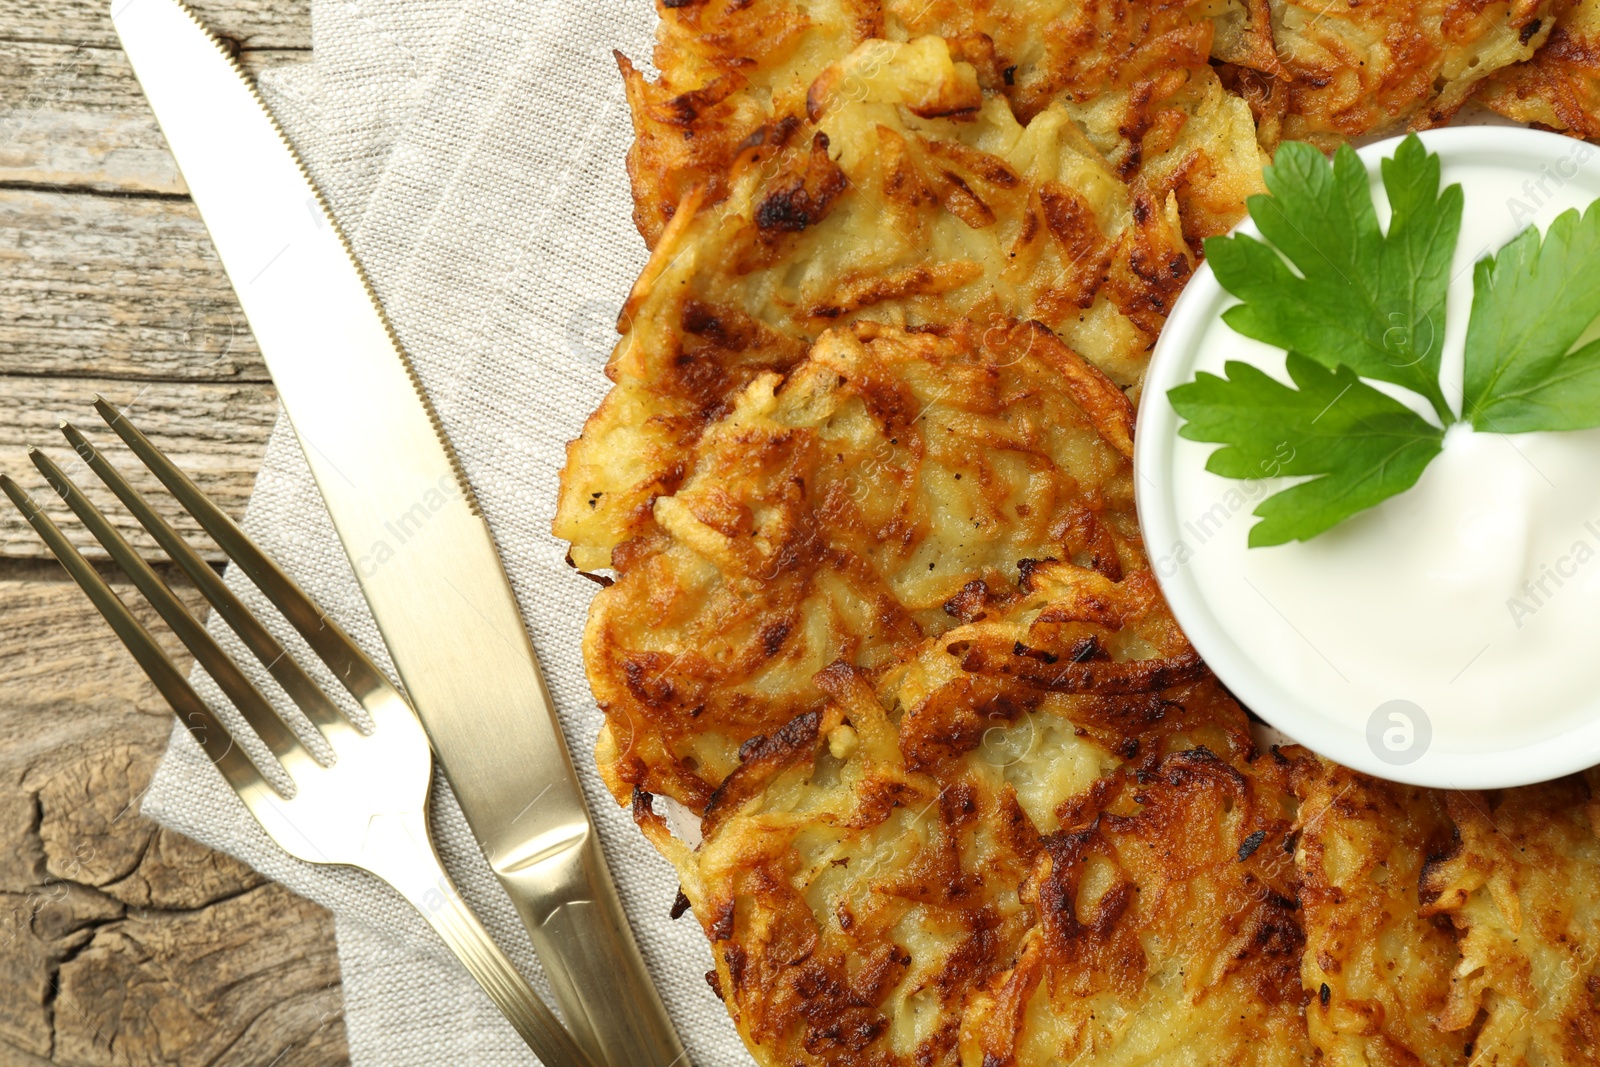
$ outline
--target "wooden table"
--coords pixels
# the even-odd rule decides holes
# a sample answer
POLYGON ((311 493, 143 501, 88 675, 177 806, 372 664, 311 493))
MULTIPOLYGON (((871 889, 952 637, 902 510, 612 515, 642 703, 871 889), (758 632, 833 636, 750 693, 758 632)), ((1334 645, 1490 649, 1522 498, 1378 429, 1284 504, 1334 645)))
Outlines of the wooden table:
MULTIPOLYGON (((321 1065, 347 1062, 338 967, 328 914, 231 860, 142 819, 136 809, 173 724, 172 715, 115 638, 9 505, 0 500, 0 972, 0 1065, 321 1065)), ((232 294, 109 24, 107 0, 0 0, 0 466, 40 496, 48 492, 23 451, 31 443, 70 459, 54 424, 67 417, 89 432, 98 422, 88 403, 98 391, 117 404, 236 515, 243 509, 276 411, 275 395, 232 294)), ((234 43, 251 70, 310 59, 309 0, 196 0, 204 19, 234 43)), ((194 590, 169 566, 167 580, 193 603, 194 590)), ((113 582, 130 602, 143 606, 124 581, 113 582)))

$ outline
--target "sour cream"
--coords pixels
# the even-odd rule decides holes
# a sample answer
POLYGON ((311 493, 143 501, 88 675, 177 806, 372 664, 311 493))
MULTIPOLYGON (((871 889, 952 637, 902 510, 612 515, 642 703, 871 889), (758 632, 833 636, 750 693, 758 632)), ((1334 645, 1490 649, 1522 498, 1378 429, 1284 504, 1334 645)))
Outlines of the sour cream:
MULTIPOLYGON (((1246 540, 1256 504, 1291 481, 1245 482, 1214 476, 1203 469, 1215 445, 1182 440, 1166 391, 1204 370, 1220 374, 1227 359, 1243 359, 1283 379, 1284 353, 1234 333, 1219 317, 1234 301, 1203 267, 1177 304, 1152 361, 1140 411, 1136 460, 1141 518, 1150 558, 1180 624, 1226 685, 1273 726, 1336 760, 1379 775, 1436 786, 1483 787, 1536 781, 1600 762, 1600 431, 1501 435, 1455 426, 1415 487, 1307 542, 1252 550, 1246 540)), ((1472 264, 1532 223, 1543 228, 1560 212, 1600 200, 1600 151, 1582 142, 1522 129, 1470 128, 1427 132, 1423 142, 1441 156, 1444 184, 1461 183, 1466 203, 1441 343, 1446 395, 1459 410, 1463 341, 1472 299, 1472 264)), ((1388 222, 1377 162, 1398 144, 1390 141, 1364 149, 1382 222, 1388 222)), ((1425 401, 1397 389, 1384 388, 1432 419, 1425 401)))

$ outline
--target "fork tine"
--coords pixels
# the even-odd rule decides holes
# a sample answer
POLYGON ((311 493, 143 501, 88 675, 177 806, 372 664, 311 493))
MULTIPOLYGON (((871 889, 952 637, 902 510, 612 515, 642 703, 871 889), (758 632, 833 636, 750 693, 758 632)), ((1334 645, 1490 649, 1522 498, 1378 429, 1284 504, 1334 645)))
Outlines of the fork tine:
POLYGON ((285 573, 203 492, 112 405, 98 395, 94 401, 97 412, 233 561, 270 600, 358 701, 365 703, 372 698, 401 700, 398 691, 358 645, 285 573))
POLYGON ((111 490, 186 574, 302 711, 326 734, 346 721, 343 713, 192 547, 162 518, 106 457, 97 450, 75 427, 63 420, 61 430, 78 455, 111 490))
POLYGON ((192 735, 237 792, 266 787, 266 781, 195 692, 148 632, 87 560, 74 548, 59 528, 10 477, 0 473, 0 486, 101 614, 192 735))
POLYGON ((38 449, 29 449, 30 458, 53 487, 186 646, 281 763, 313 758, 258 690, 158 576, 54 462, 38 449))

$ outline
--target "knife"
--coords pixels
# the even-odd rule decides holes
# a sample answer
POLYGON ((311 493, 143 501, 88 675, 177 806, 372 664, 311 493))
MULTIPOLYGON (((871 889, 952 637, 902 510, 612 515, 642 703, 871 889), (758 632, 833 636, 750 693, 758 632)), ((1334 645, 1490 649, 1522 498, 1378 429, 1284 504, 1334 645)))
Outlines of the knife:
POLYGON ((345 236, 271 113, 227 49, 181 0, 113 0, 112 22, 221 258, 406 691, 478 842, 521 916, 570 1030, 592 1057, 613 1067, 668 1067, 687 1059, 639 954, 608 871, 531 642, 477 500, 425 394, 345 236))

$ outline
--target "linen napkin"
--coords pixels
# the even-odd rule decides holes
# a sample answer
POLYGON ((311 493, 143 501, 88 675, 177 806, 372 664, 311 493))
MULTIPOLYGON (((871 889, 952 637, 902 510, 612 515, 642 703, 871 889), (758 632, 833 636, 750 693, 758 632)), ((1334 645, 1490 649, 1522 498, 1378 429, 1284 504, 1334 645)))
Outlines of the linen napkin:
MULTIPOLYGON (((583 676, 579 639, 593 585, 573 574, 549 531, 563 449, 608 387, 601 370, 615 336, 610 327, 646 252, 631 223, 623 155, 632 136, 612 48, 647 61, 655 15, 643 0, 617 6, 559 0, 313 0, 313 61, 262 75, 261 90, 328 197, 413 359, 483 506, 537 648, 616 881, 643 953, 693 1062, 704 1067, 750 1063, 722 1006, 704 982, 710 951, 693 919, 667 920, 677 881, 600 784, 590 755, 601 720, 583 676)), ((352 1062, 358 1066, 511 1065, 537 1061, 415 912, 382 883, 358 871, 305 864, 286 855, 265 837, 186 732, 177 727, 142 806, 149 817, 242 860, 334 912, 352 1062)), ((267 450, 243 526, 387 669, 386 654, 289 425, 281 418, 267 450)), ((443 778, 437 779, 433 808, 436 842, 464 897, 543 994, 549 994, 520 923, 478 849, 443 778)), ((293 709, 225 627, 214 621, 211 631, 288 714, 293 709)), ((196 670, 195 686, 231 726, 239 720, 209 678, 196 670)), ((230 569, 227 581, 266 620, 277 618, 249 583, 230 569)), ((274 628, 307 667, 320 667, 291 630, 274 628)))

